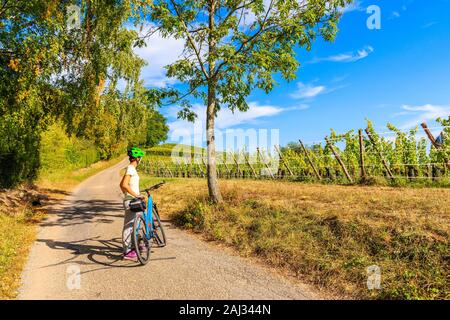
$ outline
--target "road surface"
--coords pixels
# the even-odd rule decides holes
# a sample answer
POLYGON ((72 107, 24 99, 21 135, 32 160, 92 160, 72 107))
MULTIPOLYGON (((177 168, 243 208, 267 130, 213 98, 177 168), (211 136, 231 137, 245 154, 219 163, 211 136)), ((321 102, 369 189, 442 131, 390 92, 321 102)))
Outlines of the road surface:
POLYGON ((119 171, 128 164, 125 160, 83 181, 76 189, 59 204, 52 206, 47 219, 43 221, 39 229, 36 242, 31 249, 28 261, 23 273, 19 299, 313 299, 317 297, 307 286, 286 278, 271 270, 220 248, 216 245, 203 242, 195 236, 174 227, 168 221, 162 222, 166 230, 168 245, 164 248, 153 248, 150 262, 145 266, 140 266, 135 262, 121 260, 121 233, 123 221, 122 196, 118 186, 120 179, 119 171))

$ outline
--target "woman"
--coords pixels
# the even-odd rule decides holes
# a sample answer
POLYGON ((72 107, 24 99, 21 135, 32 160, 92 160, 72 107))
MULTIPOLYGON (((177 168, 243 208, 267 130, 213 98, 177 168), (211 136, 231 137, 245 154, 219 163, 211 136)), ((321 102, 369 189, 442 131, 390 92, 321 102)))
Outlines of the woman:
POLYGON ((137 258, 137 254, 132 246, 132 238, 131 238, 134 221, 137 213, 129 210, 129 202, 135 198, 139 197, 144 198, 144 197, 140 195, 139 182, 139 177, 136 168, 145 154, 146 153, 139 148, 134 147, 127 151, 130 163, 128 166, 120 184, 121 189, 124 194, 124 203, 125 213, 123 231, 122 235, 123 249, 124 249, 123 258, 127 260, 133 260, 137 258))

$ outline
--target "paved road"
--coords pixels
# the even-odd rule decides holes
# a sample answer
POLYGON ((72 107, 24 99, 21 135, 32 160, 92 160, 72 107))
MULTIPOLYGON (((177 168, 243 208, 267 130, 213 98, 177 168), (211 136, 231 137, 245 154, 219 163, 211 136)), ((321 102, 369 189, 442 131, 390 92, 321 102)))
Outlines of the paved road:
POLYGON ((174 227, 168 222, 163 223, 167 231, 168 247, 152 249, 151 261, 143 267, 134 262, 121 260, 121 231, 123 220, 121 193, 118 187, 120 178, 119 171, 128 163, 124 160, 118 164, 97 174, 84 181, 59 205, 53 207, 47 219, 42 223, 22 277, 19 299, 310 299, 315 297, 308 287, 291 281, 266 268, 224 250, 215 245, 203 242, 196 237, 174 227))

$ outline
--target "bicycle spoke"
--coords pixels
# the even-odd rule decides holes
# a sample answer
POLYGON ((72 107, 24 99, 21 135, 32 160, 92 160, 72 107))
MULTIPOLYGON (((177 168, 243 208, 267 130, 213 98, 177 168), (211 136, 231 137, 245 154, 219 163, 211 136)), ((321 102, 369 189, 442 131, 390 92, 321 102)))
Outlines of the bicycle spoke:
POLYGON ((145 221, 142 216, 141 216, 136 219, 134 226, 134 245, 138 259, 141 264, 145 264, 149 261, 150 255, 151 242, 148 240, 146 227, 145 226, 145 221))

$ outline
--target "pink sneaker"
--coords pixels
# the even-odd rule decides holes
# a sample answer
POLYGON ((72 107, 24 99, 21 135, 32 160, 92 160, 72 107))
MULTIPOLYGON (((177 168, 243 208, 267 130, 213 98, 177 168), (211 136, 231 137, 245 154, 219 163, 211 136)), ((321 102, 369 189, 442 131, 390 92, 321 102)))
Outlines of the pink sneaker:
POLYGON ((135 251, 136 250, 130 250, 128 253, 123 255, 123 259, 126 260, 135 260, 137 259, 137 255, 135 251))
POLYGON ((144 244, 141 244, 137 247, 139 247, 139 251, 141 252, 145 252, 147 248, 144 244))

